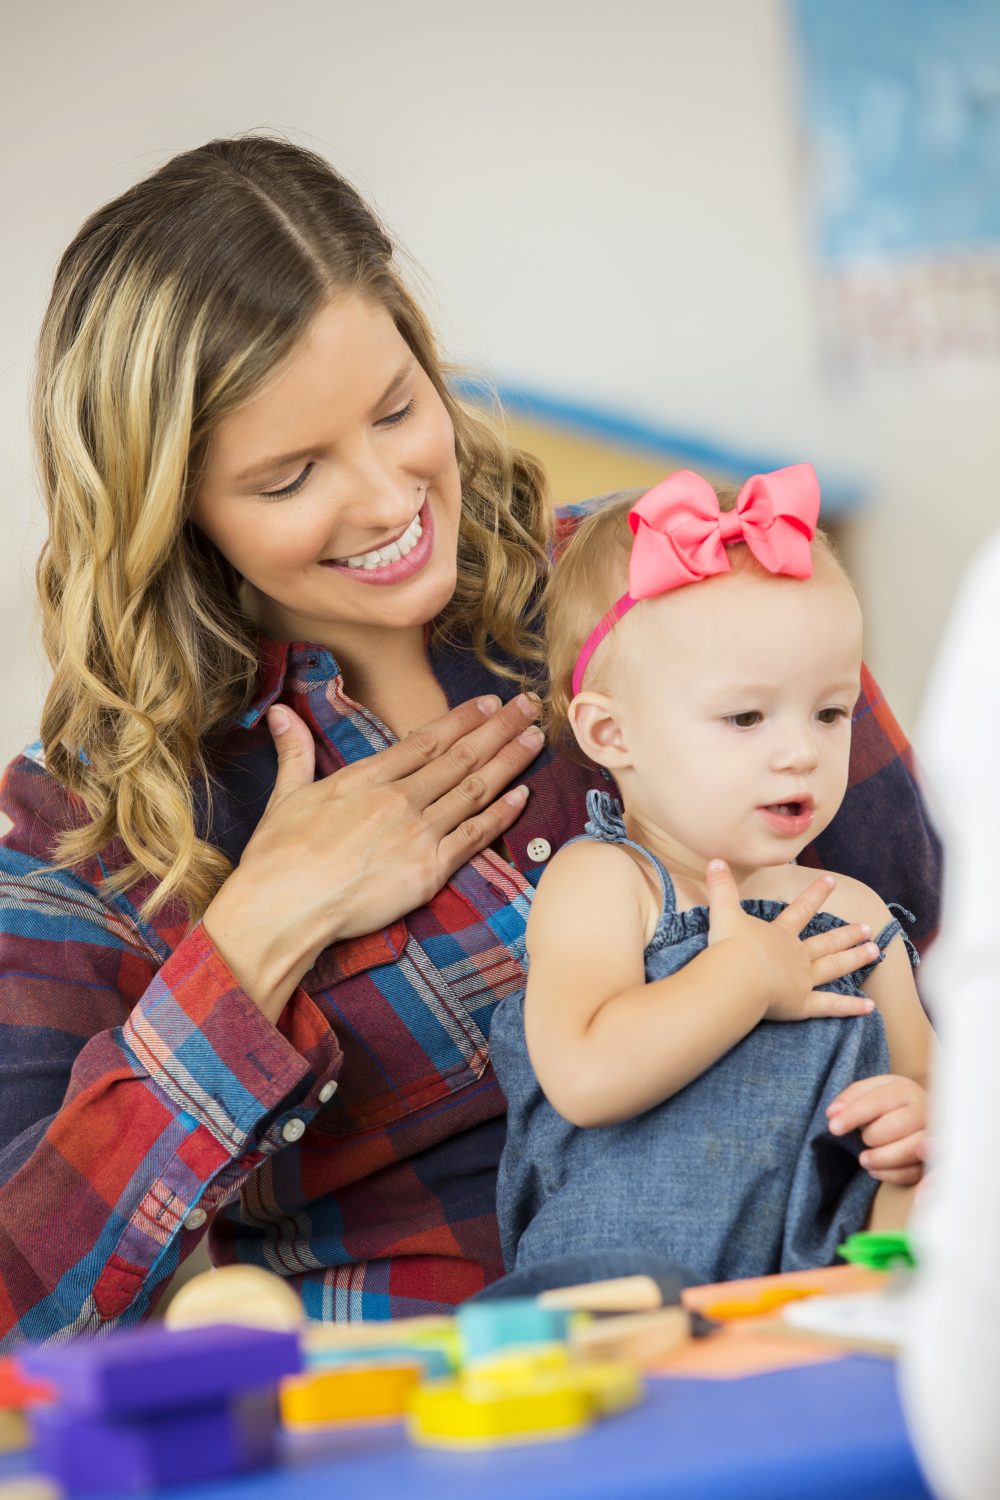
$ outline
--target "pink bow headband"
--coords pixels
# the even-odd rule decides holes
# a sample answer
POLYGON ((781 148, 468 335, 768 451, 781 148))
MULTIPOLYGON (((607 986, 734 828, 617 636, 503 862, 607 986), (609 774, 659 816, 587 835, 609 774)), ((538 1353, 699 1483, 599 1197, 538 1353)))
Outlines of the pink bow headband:
POLYGON ((760 564, 770 572, 804 579, 812 575, 811 545, 819 516, 820 494, 817 477, 811 464, 799 464, 749 478, 740 490, 734 510, 722 513, 715 490, 704 478, 690 471, 677 471, 643 495, 631 508, 628 519, 634 538, 630 559, 628 591, 609 609, 584 643, 572 673, 572 695, 580 691, 585 670, 596 649, 615 624, 639 601, 730 570, 726 547, 744 542, 760 564))

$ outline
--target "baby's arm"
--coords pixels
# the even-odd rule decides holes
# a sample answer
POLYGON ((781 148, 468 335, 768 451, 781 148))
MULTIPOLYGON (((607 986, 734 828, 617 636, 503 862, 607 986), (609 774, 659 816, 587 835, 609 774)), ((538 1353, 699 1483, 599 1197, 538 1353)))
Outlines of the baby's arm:
POLYGON ((574 1124, 587 1127, 620 1122, 655 1106, 701 1074, 768 1015, 787 1020, 860 1013, 871 1006, 855 997, 815 992, 816 986, 861 966, 869 956, 856 925, 801 941, 798 934, 829 895, 830 883, 821 876, 771 924, 742 912, 735 885, 725 866, 710 875, 710 945, 678 972, 656 982, 645 982, 643 956, 656 915, 649 882, 634 857, 621 847, 586 841, 570 845, 553 859, 535 895, 526 933, 530 963, 525 1006, 526 1040, 540 1085, 554 1108, 574 1124))
MULTIPOLYGON (((837 1136, 859 1128, 865 1147, 859 1158, 861 1164, 881 1185, 873 1208, 872 1223, 881 1229, 905 1222, 912 1196, 912 1188, 922 1176, 924 1139, 927 1125, 927 1085, 932 1032, 919 998, 905 945, 901 939, 894 939, 865 984, 865 992, 875 1001, 884 1021, 892 1073, 854 1082, 833 1101, 828 1110, 831 1132, 837 1136)), ((893 919, 881 899, 857 882, 849 884, 863 894, 860 899, 872 925, 882 927, 893 919)), ((843 915, 856 916, 861 908, 851 903, 843 915)), ((839 894, 846 895, 843 879, 839 894)))

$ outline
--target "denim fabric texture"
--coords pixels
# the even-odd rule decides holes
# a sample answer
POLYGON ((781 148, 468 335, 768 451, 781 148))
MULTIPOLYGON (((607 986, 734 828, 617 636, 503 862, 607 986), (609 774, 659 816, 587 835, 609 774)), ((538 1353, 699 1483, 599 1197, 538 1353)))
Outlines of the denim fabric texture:
MULTIPOLYGON (((490 1055, 508 1103, 508 1133, 498 1181, 498 1211, 506 1267, 517 1272, 563 1255, 626 1248, 650 1251, 688 1268, 704 1283, 832 1264, 839 1242, 864 1225, 877 1184, 859 1165, 860 1134, 836 1139, 826 1128, 825 1108, 837 1094, 855 1080, 889 1071, 889 1056, 881 1014, 788 1023, 763 1022, 698 1078, 649 1112, 624 1123, 588 1129, 575 1128, 551 1107, 536 1081, 525 1042, 522 992, 501 1001, 493 1018, 490 1055)), ((647 981, 675 973, 708 945, 708 911, 703 906, 678 913, 670 873, 648 850, 641 850, 656 868, 664 891, 662 913, 644 958, 647 981)), ((630 845, 617 801, 602 791, 588 792, 586 838, 630 845)), ((874 964, 825 987, 843 993, 861 993, 874 964)), ((749 899, 743 909, 772 921, 786 903, 749 899)), ((804 930, 804 937, 845 924, 839 917, 820 911, 804 930)), ((875 938, 882 952, 899 935, 916 957, 897 919, 875 938)))

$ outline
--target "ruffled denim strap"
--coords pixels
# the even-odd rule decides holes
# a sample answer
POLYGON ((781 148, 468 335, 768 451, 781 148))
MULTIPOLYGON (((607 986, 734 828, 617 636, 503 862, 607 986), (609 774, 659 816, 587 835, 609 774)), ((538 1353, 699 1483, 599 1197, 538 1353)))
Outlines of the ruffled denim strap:
POLYGON ((662 907, 656 930, 647 948, 657 945, 661 939, 663 929, 676 912, 676 898, 672 878, 663 863, 648 849, 629 838, 625 826, 620 802, 609 793, 594 789, 587 791, 586 804, 588 819, 583 833, 567 843, 588 839, 609 844, 624 845, 634 850, 654 867, 661 887, 662 907))

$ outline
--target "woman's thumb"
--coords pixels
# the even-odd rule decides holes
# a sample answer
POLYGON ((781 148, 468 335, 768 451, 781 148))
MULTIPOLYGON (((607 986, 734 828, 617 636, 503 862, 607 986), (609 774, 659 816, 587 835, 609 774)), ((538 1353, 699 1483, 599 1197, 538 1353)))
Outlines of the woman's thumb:
POLYGON ((285 705, 275 704, 267 712, 267 722, 274 741, 278 760, 278 767, 273 796, 284 794, 298 787, 311 784, 315 775, 315 749, 311 733, 299 715, 285 705))

